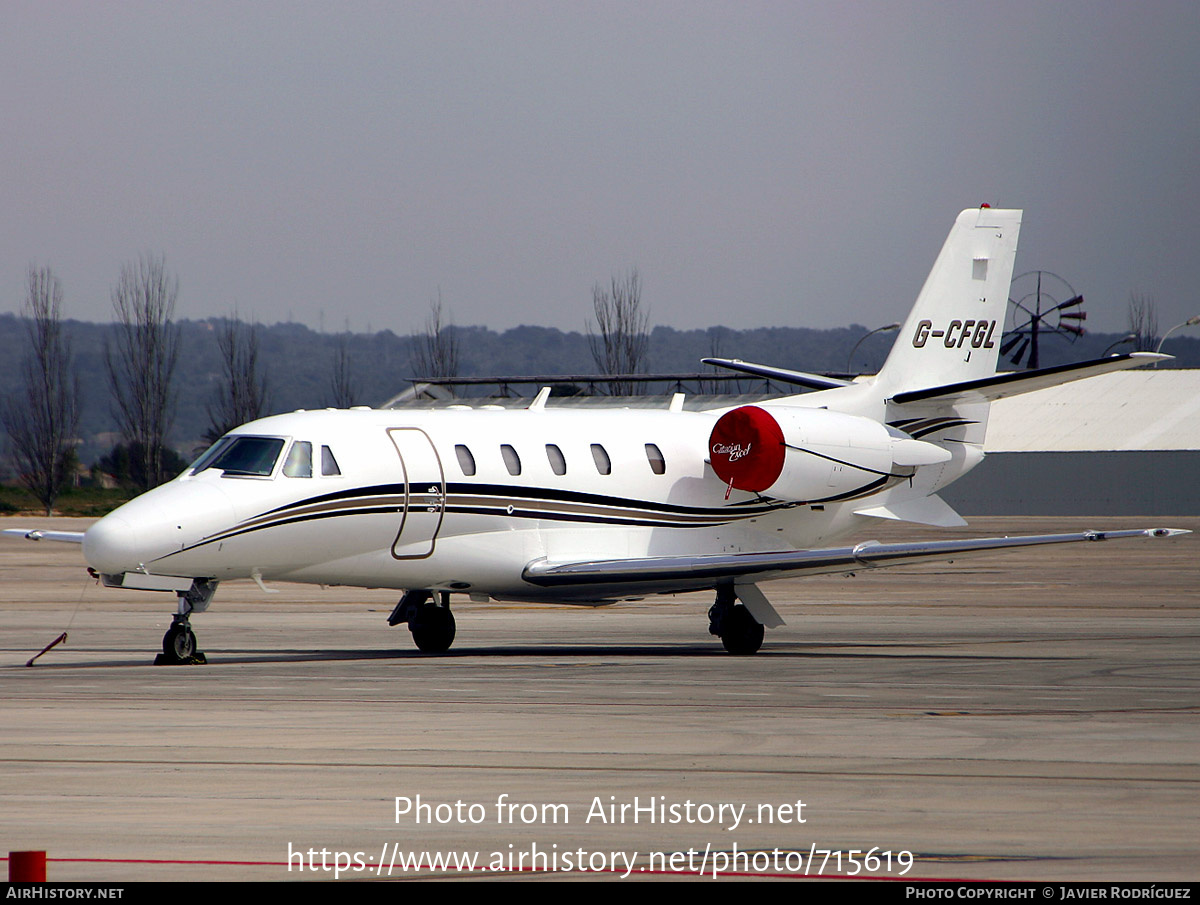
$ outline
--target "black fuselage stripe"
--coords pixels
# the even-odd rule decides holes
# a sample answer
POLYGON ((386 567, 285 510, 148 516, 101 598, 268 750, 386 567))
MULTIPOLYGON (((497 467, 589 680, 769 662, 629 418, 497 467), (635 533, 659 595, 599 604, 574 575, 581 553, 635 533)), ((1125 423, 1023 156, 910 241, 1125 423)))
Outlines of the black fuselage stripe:
MULTIPOLYGON (((447 497, 471 495, 565 503, 655 511, 664 514, 689 514, 712 517, 718 513, 757 514, 777 507, 763 505, 758 500, 735 503, 715 509, 710 507, 685 506, 652 500, 636 499, 534 486, 453 482, 443 485, 436 481, 416 481, 409 484, 409 493, 412 487, 433 486, 443 487, 447 497)), ((269 515, 326 502, 383 496, 404 496, 407 486, 401 483, 353 488, 307 498, 278 507, 262 514, 269 515)))
MULTIPOLYGON (((707 521, 670 521, 663 518, 608 515, 604 516, 560 511, 513 508, 511 513, 506 505, 493 507, 449 505, 445 508, 445 513, 570 522, 638 527, 659 527, 682 528, 713 527, 728 523, 734 519, 711 519, 707 521)), ((280 526, 324 519, 365 515, 398 514, 394 506, 366 506, 301 514, 230 530, 208 538, 159 558, 158 562, 214 543, 218 543, 232 538, 280 526)), ((749 517, 740 513, 738 517, 749 517)))

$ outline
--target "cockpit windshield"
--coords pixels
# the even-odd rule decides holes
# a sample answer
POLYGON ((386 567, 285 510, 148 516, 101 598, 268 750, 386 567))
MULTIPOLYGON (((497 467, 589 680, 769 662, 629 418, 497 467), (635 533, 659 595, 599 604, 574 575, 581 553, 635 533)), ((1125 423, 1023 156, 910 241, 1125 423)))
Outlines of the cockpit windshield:
POLYGON ((224 475, 270 477, 284 445, 284 440, 279 438, 246 436, 226 436, 216 443, 195 462, 190 473, 195 475, 209 468, 219 468, 224 475))

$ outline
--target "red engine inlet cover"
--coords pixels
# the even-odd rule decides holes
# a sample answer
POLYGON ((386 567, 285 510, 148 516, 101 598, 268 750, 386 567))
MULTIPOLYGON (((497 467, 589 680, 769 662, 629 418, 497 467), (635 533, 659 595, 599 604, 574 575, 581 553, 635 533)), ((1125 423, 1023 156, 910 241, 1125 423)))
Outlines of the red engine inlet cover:
POLYGON ((714 426, 709 439, 710 462, 715 473, 725 484, 744 491, 761 492, 774 484, 782 472, 785 456, 784 435, 776 420, 766 411, 756 406, 743 406, 723 414, 714 426))

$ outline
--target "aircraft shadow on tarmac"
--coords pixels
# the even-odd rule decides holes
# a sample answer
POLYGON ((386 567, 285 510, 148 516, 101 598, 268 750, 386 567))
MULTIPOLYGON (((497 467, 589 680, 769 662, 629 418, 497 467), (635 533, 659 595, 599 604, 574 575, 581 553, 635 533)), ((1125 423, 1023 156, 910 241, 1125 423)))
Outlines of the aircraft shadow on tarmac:
MULTIPOLYGON (((894 650, 905 646, 856 643, 824 643, 808 641, 775 641, 752 657, 734 657, 714 645, 623 645, 619 644, 573 645, 496 645, 474 648, 466 647, 439 654, 430 654, 415 650, 384 649, 374 650, 303 649, 281 650, 206 650, 207 663, 195 666, 226 666, 279 663, 376 661, 380 660, 445 661, 452 660, 567 657, 583 659, 599 657, 642 659, 650 657, 672 659, 712 658, 745 663, 763 659, 876 659, 948 661, 1058 661, 1078 658, 1058 656, 1000 655, 983 653, 921 652, 894 650)), ((153 666, 153 657, 139 657, 135 659, 114 659, 85 663, 38 663, 35 668, 55 670, 153 666)))

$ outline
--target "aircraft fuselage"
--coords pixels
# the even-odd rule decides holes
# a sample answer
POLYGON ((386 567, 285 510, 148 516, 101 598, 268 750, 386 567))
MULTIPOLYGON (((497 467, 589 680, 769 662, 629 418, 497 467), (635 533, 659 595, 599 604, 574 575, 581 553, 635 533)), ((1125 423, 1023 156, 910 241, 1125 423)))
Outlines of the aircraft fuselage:
MULTIPOLYGON (((561 561, 777 550, 810 546, 853 530, 855 519, 838 499, 878 480, 868 472, 834 476, 835 467, 819 460, 805 501, 784 501, 730 488, 715 475, 708 461, 709 438, 718 413, 652 410, 319 411, 276 416, 248 424, 228 436, 276 440, 276 457, 264 474, 246 474, 214 467, 193 469, 123 506, 95 524, 84 537, 84 557, 100 573, 148 572, 157 575, 224 580, 241 578, 403 589, 417 587, 504 598, 606 600, 622 594, 622 588, 543 589, 522 579, 523 566, 537 560, 561 561), (307 444, 311 455, 305 467, 288 469, 288 455, 299 444, 307 444)), ((834 420, 838 414, 802 409, 813 420, 834 420)))

